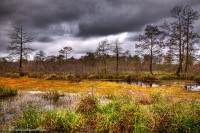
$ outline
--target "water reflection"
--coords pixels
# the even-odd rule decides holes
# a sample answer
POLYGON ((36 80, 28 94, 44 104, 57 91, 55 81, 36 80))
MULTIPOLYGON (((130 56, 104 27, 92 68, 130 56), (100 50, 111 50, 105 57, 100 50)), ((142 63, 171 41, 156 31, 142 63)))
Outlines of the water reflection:
POLYGON ((129 81, 129 82, 117 80, 118 81, 112 81, 110 82, 115 82, 121 84, 128 84, 135 85, 143 87, 155 87, 162 86, 166 86, 167 84, 158 83, 154 82, 149 82, 135 81, 129 81))
POLYGON ((128 84, 135 85, 143 87, 152 87, 167 86, 175 85, 179 84, 180 86, 184 86, 184 89, 194 91, 200 91, 200 84, 194 83, 187 84, 186 82, 186 85, 182 85, 180 81, 180 83, 176 81, 172 82, 151 82, 135 81, 129 81, 129 82, 118 80, 108 80, 111 82, 115 82, 121 84, 128 84))
POLYGON ((187 85, 183 87, 187 90, 197 91, 200 91, 200 85, 196 84, 194 85, 187 85))

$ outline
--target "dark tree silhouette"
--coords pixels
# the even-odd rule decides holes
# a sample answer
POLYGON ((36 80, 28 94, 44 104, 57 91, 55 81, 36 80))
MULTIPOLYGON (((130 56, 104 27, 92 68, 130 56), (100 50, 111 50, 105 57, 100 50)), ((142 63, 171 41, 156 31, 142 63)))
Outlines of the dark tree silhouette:
POLYGON ((195 52, 191 50, 195 49, 194 48, 194 46, 193 46, 196 42, 198 38, 197 32, 196 34, 193 29, 194 29, 194 26, 193 25, 195 20, 198 20, 200 15, 198 12, 193 10, 190 6, 187 6, 183 8, 183 14, 185 15, 183 15, 185 23, 185 28, 186 44, 186 58, 185 67, 185 71, 186 73, 188 69, 189 59, 191 55, 190 56, 190 52, 195 52))
POLYGON ((68 59, 68 55, 72 53, 73 52, 73 48, 69 46, 67 46, 65 47, 59 51, 60 54, 64 56, 66 60, 68 59))
POLYGON ((110 49, 110 44, 107 39, 103 40, 102 40, 99 44, 96 50, 96 52, 97 56, 101 58, 104 66, 104 73, 107 73, 107 69, 106 56, 107 56, 110 49))
POLYGON ((142 52, 144 54, 150 55, 150 60, 149 69, 151 74, 153 75, 153 61, 154 57, 160 55, 161 53, 161 49, 162 45, 163 35, 161 31, 159 30, 157 26, 155 26, 147 25, 145 29, 145 33, 139 37, 139 41, 143 41, 143 43, 139 44, 136 45, 136 47, 139 53, 142 52))
POLYGON ((185 70, 186 72, 188 68, 188 64, 189 54, 194 48, 193 45, 194 45, 198 36, 193 30, 193 25, 195 20, 197 20, 199 16, 198 14, 199 13, 194 11, 188 6, 175 6, 171 11, 171 16, 174 18, 174 22, 168 23, 166 21, 162 27, 164 29, 165 33, 165 34, 168 38, 168 42, 166 43, 174 52, 178 57, 178 67, 176 73, 177 76, 180 76, 180 73, 183 72, 183 65, 185 54, 186 51, 186 66, 185 70))
POLYGON ((44 51, 40 50, 37 52, 36 53, 34 60, 39 62, 43 62, 44 61, 46 57, 44 56, 46 55, 44 51))
POLYGON ((22 73, 23 71, 22 62, 25 56, 26 58, 30 52, 34 51, 34 49, 28 47, 27 44, 32 42, 33 41, 35 37, 34 37, 30 35, 26 32, 24 30, 22 26, 18 27, 14 26, 11 28, 13 29, 11 34, 10 37, 10 41, 11 39, 10 43, 9 47, 8 47, 11 52, 11 54, 9 55, 16 57, 18 56, 19 58, 19 72, 22 73))
POLYGON ((116 74, 118 74, 119 68, 119 57, 123 49, 122 49, 121 45, 122 43, 118 40, 120 39, 116 39, 113 43, 112 50, 114 53, 116 57, 116 74))

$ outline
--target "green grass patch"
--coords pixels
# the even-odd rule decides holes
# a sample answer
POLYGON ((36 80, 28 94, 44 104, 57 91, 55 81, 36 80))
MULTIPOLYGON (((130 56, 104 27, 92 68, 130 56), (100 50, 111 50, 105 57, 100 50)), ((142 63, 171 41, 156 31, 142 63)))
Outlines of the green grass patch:
POLYGON ((16 96, 18 93, 18 91, 14 89, 4 88, 5 87, 0 87, 0 98, 12 96, 16 96))
POLYGON ((180 100, 175 101, 168 96, 164 95, 160 92, 156 92, 149 95, 152 99, 152 104, 145 104, 145 105, 136 103, 132 100, 126 97, 112 96, 112 98, 108 98, 109 102, 108 103, 100 104, 97 97, 91 96, 87 96, 80 100, 75 109, 69 110, 61 109, 63 110, 44 110, 38 111, 34 108, 31 107, 24 111, 22 118, 16 121, 14 128, 17 129, 44 129, 48 132, 111 132, 115 133, 122 132, 126 133, 133 132, 145 133, 154 132, 164 132, 168 133, 173 132, 177 133, 182 132, 188 132, 193 133, 200 132, 200 102, 180 100))

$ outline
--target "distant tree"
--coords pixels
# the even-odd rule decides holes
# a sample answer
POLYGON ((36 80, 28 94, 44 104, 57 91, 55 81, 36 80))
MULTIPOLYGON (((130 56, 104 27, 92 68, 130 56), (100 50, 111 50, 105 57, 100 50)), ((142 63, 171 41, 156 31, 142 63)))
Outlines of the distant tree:
POLYGON ((12 29, 13 29, 11 34, 10 37, 10 41, 11 39, 10 43, 9 47, 8 47, 11 52, 11 54, 9 55, 16 57, 18 56, 19 58, 19 72, 21 73, 23 72, 22 67, 23 69, 22 65, 22 62, 25 56, 26 58, 27 56, 30 52, 34 51, 34 50, 28 47, 27 44, 32 42, 33 41, 35 37, 34 37, 30 35, 26 32, 24 30, 22 26, 18 27, 13 26, 12 29))
POLYGON ((63 54, 59 54, 57 57, 57 61, 60 63, 62 63, 64 60, 64 55, 63 54))
POLYGON ((145 33, 144 34, 139 36, 139 41, 140 41, 144 42, 140 44, 136 44, 136 47, 138 52, 144 54, 142 55, 146 54, 150 56, 149 69, 151 74, 153 75, 153 61, 154 57, 155 57, 161 54, 162 53, 161 49, 163 45, 162 46, 163 35, 161 31, 159 30, 157 26, 147 25, 145 29, 145 33))
POLYGON ((174 53, 173 55, 173 50, 169 49, 164 57, 164 64, 169 65, 171 65, 173 62, 174 61, 173 57, 174 53))
POLYGON ((53 63, 57 61, 57 59, 55 55, 51 55, 46 57, 46 62, 48 62, 53 63))
POLYGON ((40 50, 37 52, 36 53, 34 60, 36 61, 43 62, 44 61, 46 57, 44 56, 46 55, 44 51, 40 50))
POLYGON ((112 50, 115 55, 116 59, 116 74, 118 74, 119 68, 119 57, 122 52, 123 48, 122 50, 121 44, 123 44, 118 40, 120 39, 116 39, 113 43, 112 50))
POLYGON ((91 52, 87 52, 85 56, 81 57, 84 59, 82 60, 86 60, 84 61, 88 63, 87 64, 91 66, 95 66, 96 62, 96 58, 95 53, 91 52))
POLYGON ((107 39, 103 40, 102 40, 99 44, 96 50, 96 53, 98 57, 102 59, 104 67, 104 73, 107 73, 107 69, 106 56, 107 56, 110 49, 110 44, 107 39))
POLYGON ((65 58, 67 62, 68 56, 68 55, 72 53, 73 52, 73 48, 71 46, 67 46, 65 47, 59 51, 60 55, 63 55, 65 58))
POLYGON ((131 54, 129 50, 126 50, 123 54, 123 56, 125 60, 126 68, 128 68, 129 64, 129 60, 131 56, 131 54))

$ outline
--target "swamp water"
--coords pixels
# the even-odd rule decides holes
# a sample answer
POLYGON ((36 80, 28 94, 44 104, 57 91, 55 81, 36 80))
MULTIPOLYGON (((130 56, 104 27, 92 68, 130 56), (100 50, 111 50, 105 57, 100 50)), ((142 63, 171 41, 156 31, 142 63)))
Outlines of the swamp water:
MULTIPOLYGON (((14 123, 16 119, 19 119, 22 115, 23 111, 27 109, 30 105, 35 107, 39 110, 46 109, 44 110, 59 109, 71 109, 75 107, 80 100, 82 96, 81 94, 75 93, 65 93, 60 96, 58 101, 56 102, 52 100, 54 99, 48 99, 44 98, 44 95, 49 92, 37 91, 19 91, 18 95, 13 97, 6 98, 0 99, 0 133, 2 129, 3 130, 5 131, 10 126, 14 123)), ((109 81, 112 82, 116 82, 120 84, 128 84, 135 85, 143 87, 152 87, 163 86, 167 86, 176 85, 184 87, 182 88, 184 89, 192 91, 200 91, 200 84, 194 82, 190 82, 182 83, 180 81, 174 82, 166 81, 168 82, 151 82, 133 81, 129 82, 123 81, 118 81, 109 81)), ((101 99, 101 101, 105 102, 105 99, 101 99)), ((132 93, 134 92, 129 92, 129 90, 128 89, 128 93, 132 93)), ((134 96, 140 95, 134 93, 135 94, 134 96)))
POLYGON ((154 81, 156 82, 151 82, 137 81, 133 81, 129 82, 120 80, 109 80, 109 82, 115 82, 119 84, 126 84, 135 85, 143 87, 156 87, 167 86, 178 85, 183 87, 183 89, 194 91, 200 91, 200 84, 195 82, 186 82, 182 83, 181 81, 166 81, 158 82, 154 81))
POLYGON ((66 93, 59 97, 58 101, 56 101, 56 102, 51 99, 48 99, 44 98, 44 94, 47 92, 37 91, 19 91, 17 96, 6 98, 1 98, 0 101, 0 133, 2 129, 3 131, 7 130, 7 127, 13 124, 15 120, 20 118, 22 115, 23 111, 32 106, 38 109, 39 110, 44 109, 48 110, 53 109, 70 109, 74 107, 80 99, 81 97, 81 95, 76 93, 66 93))

